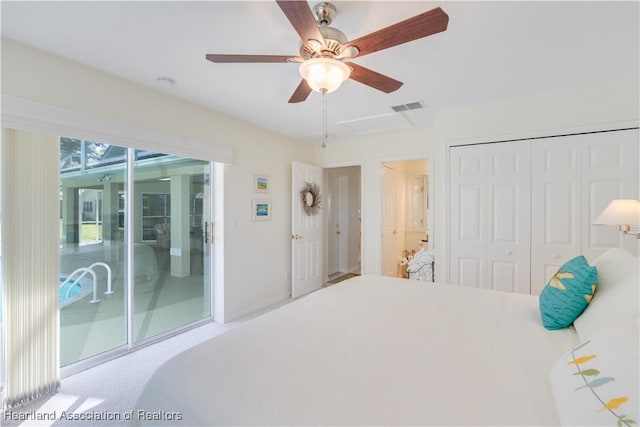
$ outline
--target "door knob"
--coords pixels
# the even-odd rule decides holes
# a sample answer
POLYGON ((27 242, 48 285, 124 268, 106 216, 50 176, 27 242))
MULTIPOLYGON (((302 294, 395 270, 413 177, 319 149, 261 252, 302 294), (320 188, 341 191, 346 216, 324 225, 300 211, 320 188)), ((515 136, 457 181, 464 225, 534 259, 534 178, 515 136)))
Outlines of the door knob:
POLYGON ((336 231, 336 234, 339 235, 342 233, 340 231, 336 231))

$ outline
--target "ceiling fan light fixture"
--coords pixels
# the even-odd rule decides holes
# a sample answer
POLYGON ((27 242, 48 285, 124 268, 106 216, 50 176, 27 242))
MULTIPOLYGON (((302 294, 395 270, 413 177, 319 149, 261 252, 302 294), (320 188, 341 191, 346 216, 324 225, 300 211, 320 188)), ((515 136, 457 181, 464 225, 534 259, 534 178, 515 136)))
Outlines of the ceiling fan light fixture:
POLYGON ((319 41, 315 39, 309 39, 308 41, 307 39, 307 44, 311 50, 319 52, 322 48, 323 44, 319 41))
POLYGON ((336 90, 350 76, 351 68, 341 61, 331 58, 313 58, 301 63, 299 70, 301 75, 306 81, 310 88, 321 93, 325 92, 330 93, 336 90))

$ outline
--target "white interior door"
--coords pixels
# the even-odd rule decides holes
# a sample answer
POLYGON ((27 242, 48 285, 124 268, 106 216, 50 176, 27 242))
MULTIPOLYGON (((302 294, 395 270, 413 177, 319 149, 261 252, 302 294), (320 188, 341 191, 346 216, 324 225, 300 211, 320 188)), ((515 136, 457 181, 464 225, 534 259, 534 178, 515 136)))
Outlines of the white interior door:
POLYGON ((536 141, 532 145, 532 196, 531 279, 532 295, 539 295, 546 284, 564 262, 580 254, 580 205, 581 183, 581 152, 576 140, 568 137, 536 141))
POLYGON ((491 144, 451 148, 451 250, 450 281, 461 286, 486 288, 510 292, 530 293, 530 248, 529 244, 530 224, 530 146, 528 141, 503 144, 491 144))
POLYGON ((339 269, 342 272, 349 272, 349 240, 348 238, 350 234, 349 223, 349 177, 345 175, 338 178, 338 202, 338 221, 336 231, 336 236, 338 237, 339 269))
POLYGON ((382 274, 386 276, 397 277, 397 263, 398 255, 396 251, 397 226, 396 197, 396 171, 390 167, 382 165, 382 206, 383 210, 382 215, 382 274))
POLYGON ((324 210, 323 205, 316 215, 308 215, 305 211, 301 199, 300 193, 307 183, 316 184, 320 189, 320 195, 323 196, 322 183, 322 170, 319 166, 296 162, 292 162, 292 298, 296 298, 318 289, 322 287, 323 282, 321 274, 321 266, 323 265, 322 236, 323 226, 322 217, 324 210))
POLYGON ((339 229, 340 231, 339 216, 339 210, 340 198, 338 181, 338 176, 333 174, 327 174, 326 207, 328 215, 327 246, 327 272, 329 276, 340 271, 339 259, 340 255, 339 229))
POLYGON ((496 144, 487 152, 488 200, 487 266, 488 280, 487 287, 496 290, 530 294, 530 228, 531 212, 530 141, 496 144))
POLYGON ((532 294, 537 295, 561 265, 571 258, 581 254, 591 261, 608 249, 634 243, 632 239, 624 239, 615 227, 603 227, 591 225, 611 200, 622 198, 636 198, 638 193, 638 130, 628 130, 571 136, 532 143, 532 179, 535 184, 532 188, 532 294))
POLYGON ((628 130, 603 133, 598 133, 576 136, 583 146, 582 167, 582 194, 581 213, 582 217, 581 238, 581 253, 591 261, 609 248, 622 247, 637 255, 638 246, 637 241, 629 236, 623 236, 616 227, 594 226, 593 223, 610 202, 615 199, 638 199, 639 181, 638 159, 640 146, 639 129, 630 129, 628 130))
POLYGON ((450 283, 467 287, 482 287, 486 271, 486 210, 485 159, 483 153, 484 149, 481 145, 467 147, 451 147, 450 152, 451 220, 451 232, 450 283))

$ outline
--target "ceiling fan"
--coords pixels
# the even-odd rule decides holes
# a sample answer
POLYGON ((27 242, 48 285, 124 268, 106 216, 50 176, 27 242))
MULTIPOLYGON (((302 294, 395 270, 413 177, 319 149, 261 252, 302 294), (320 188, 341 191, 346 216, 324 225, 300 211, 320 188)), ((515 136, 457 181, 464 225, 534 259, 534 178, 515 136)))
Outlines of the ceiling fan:
POLYGON ((215 63, 300 63, 300 72, 303 78, 288 102, 295 103, 305 101, 313 89, 324 94, 336 90, 343 81, 349 78, 386 93, 393 92, 402 86, 402 82, 367 68, 345 60, 365 55, 435 34, 447 30, 449 16, 438 7, 348 42, 346 35, 339 30, 329 26, 335 17, 337 8, 329 2, 320 2, 311 9, 306 1, 291 1, 275 0, 302 40, 299 55, 255 55, 233 54, 206 54, 206 59, 215 63))

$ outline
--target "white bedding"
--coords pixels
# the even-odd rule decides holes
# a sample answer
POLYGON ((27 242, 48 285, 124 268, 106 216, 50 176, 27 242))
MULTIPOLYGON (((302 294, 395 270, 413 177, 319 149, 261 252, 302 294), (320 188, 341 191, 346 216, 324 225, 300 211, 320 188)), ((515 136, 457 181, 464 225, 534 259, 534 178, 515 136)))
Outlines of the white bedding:
POLYGON ((361 276, 321 290, 259 317, 238 328, 186 351, 166 363, 150 378, 135 408, 153 413, 162 420, 135 420, 134 425, 412 425, 559 425, 549 380, 550 367, 578 340, 572 327, 550 332, 541 325, 537 297, 374 276, 361 276), (179 412, 181 420, 176 420, 170 412, 179 412))

